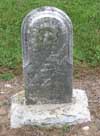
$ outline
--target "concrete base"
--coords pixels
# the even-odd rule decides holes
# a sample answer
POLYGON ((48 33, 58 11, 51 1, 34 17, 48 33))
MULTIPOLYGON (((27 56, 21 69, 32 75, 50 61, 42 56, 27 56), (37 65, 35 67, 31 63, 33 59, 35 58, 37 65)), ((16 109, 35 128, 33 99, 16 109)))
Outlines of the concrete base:
POLYGON ((51 126, 60 127, 66 124, 69 125, 75 124, 82 123, 86 122, 91 121, 90 114, 88 107, 88 100, 86 94, 84 90, 74 89, 73 90, 73 98, 72 103, 58 104, 53 104, 35 105, 26 105, 25 102, 24 92, 21 92, 17 94, 12 97, 11 110, 11 127, 14 128, 21 127, 25 125, 39 126, 44 127, 44 126, 49 127, 51 126))

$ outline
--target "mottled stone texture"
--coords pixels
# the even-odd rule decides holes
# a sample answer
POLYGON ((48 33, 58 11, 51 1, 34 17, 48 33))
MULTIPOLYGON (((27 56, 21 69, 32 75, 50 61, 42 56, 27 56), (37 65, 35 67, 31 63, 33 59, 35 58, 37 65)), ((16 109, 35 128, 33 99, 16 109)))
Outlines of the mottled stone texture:
POLYGON ((91 121, 91 118, 90 113, 88 107, 88 99, 84 90, 77 89, 73 89, 73 96, 72 103, 56 104, 51 104, 33 105, 26 105, 25 102, 24 92, 20 92, 15 95, 11 98, 11 112, 10 110, 11 116, 11 128, 16 128, 21 127, 27 125, 43 127, 62 127, 67 124, 69 127, 69 125, 73 125, 81 123, 86 123, 91 121))
POLYGON ((67 15, 62 11, 56 8, 52 7, 41 7, 43 8, 36 9, 29 13, 25 18, 22 25, 22 34, 23 56, 23 66, 25 86, 26 98, 27 104, 42 104, 53 103, 53 104, 70 102, 72 97, 72 45, 73 41, 72 36, 72 25, 71 21, 67 15))

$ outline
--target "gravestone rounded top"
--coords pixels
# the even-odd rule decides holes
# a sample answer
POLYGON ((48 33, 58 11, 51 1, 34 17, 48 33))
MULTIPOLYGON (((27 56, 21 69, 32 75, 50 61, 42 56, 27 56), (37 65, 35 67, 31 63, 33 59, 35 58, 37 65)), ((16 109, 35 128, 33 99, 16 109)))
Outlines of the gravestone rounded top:
POLYGON ((62 11, 56 8, 52 7, 41 7, 30 12, 24 19, 22 25, 22 34, 23 56, 23 65, 25 82, 26 96, 28 103, 39 103, 52 103, 67 102, 71 98, 72 92, 72 65, 73 61, 72 56, 72 46, 73 42, 72 35, 72 24, 70 18, 62 11))
POLYGON ((71 28, 72 30, 72 23, 68 15, 61 10, 59 9, 58 8, 45 6, 45 7, 38 8, 33 10, 27 14, 23 21, 22 26, 23 29, 24 23, 26 23, 28 21, 29 24, 30 22, 30 27, 31 27, 33 23, 34 25, 34 22, 42 19, 43 18, 52 18, 58 20, 58 22, 61 21, 59 22, 65 23, 65 26, 66 24, 68 28, 69 26, 69 30, 71 28))
POLYGON ((35 51, 37 46, 38 50, 42 48, 43 50, 46 46, 50 52, 51 49, 55 49, 55 47, 58 47, 58 50, 61 46, 60 45, 65 45, 66 43, 70 43, 66 45, 68 46, 68 50, 66 50, 67 56, 67 60, 71 65, 72 63, 72 51, 69 50, 72 50, 72 44, 71 42, 73 41, 72 36, 72 24, 70 18, 61 10, 54 7, 49 7, 45 6, 47 7, 36 8, 38 9, 33 10, 29 13, 26 16, 23 21, 22 26, 22 34, 23 40, 22 40, 24 47, 28 43, 28 45, 33 44, 34 44, 34 49, 35 51), (32 40, 29 40, 30 39, 32 40), (26 41, 26 44, 25 43, 26 41), (59 47, 58 46, 59 44, 59 47))

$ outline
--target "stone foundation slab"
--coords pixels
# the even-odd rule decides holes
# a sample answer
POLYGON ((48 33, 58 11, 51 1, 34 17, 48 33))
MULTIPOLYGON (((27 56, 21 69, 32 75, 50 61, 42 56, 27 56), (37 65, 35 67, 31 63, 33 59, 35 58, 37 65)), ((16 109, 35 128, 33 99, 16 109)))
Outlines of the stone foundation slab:
POLYGON ((27 105, 25 104, 25 100, 24 91, 18 93, 11 98, 11 128, 18 128, 27 125, 37 126, 42 127, 60 127, 66 124, 68 125, 72 125, 82 123, 91 121, 90 114, 88 107, 88 99, 86 94, 84 90, 77 89, 73 89, 73 96, 72 103, 56 104, 32 105, 27 105))

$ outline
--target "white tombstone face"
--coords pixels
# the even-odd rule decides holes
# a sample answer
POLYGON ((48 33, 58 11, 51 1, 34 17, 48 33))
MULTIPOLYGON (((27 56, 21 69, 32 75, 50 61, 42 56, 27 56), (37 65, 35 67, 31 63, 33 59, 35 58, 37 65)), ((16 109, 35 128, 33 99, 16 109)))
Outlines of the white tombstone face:
POLYGON ((43 8, 36 9, 29 13, 24 19, 22 26, 22 37, 23 59, 23 68, 25 87, 25 91, 27 104, 40 104, 54 103, 52 104, 70 102, 72 97, 72 65, 73 61, 72 56, 72 46, 73 42, 72 33, 72 25, 71 21, 67 15, 62 11, 56 8, 52 7, 41 7, 43 8))

